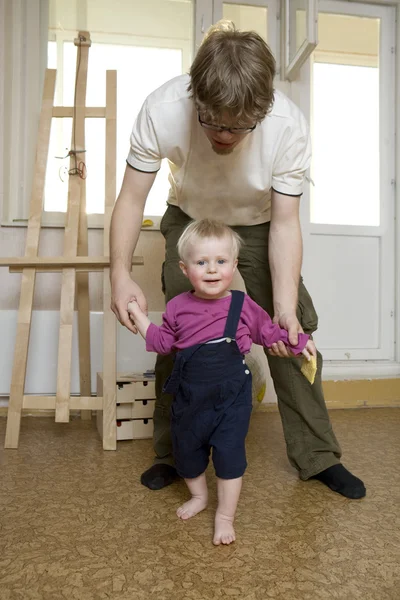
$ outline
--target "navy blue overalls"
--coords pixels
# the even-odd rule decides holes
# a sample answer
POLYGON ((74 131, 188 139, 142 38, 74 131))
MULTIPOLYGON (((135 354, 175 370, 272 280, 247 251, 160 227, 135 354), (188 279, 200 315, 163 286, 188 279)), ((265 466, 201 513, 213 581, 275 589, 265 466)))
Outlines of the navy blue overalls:
POLYGON ((235 338, 244 299, 244 292, 232 291, 230 307, 223 336, 224 340, 198 344, 179 351, 176 355, 173 371, 165 386, 164 391, 175 396, 171 409, 171 429, 175 463, 178 474, 185 478, 196 478, 207 469, 211 447, 213 461, 217 478, 232 479, 242 476, 247 466, 245 451, 245 439, 248 431, 252 407, 252 379, 243 357, 236 343, 235 338))

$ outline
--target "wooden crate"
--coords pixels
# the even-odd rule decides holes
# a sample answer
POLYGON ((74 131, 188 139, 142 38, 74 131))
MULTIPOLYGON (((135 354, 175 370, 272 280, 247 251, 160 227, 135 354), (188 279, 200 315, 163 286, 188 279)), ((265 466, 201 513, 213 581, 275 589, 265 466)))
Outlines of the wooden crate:
MULTIPOLYGON (((117 440, 127 440, 152 438, 153 434, 153 416, 155 404, 155 382, 153 378, 140 374, 118 374, 116 384, 116 408, 117 440)), ((97 373, 97 395, 102 395, 103 383, 103 378, 102 373, 97 373)), ((97 411, 97 429, 102 437, 102 411, 97 411)))

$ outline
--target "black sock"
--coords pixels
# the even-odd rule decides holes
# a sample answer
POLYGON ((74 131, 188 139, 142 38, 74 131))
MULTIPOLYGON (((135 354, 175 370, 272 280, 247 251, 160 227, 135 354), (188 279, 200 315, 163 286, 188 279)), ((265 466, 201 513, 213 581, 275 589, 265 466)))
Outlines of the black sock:
POLYGON ((155 464, 141 475, 141 483, 145 486, 152 490, 158 490, 163 488, 171 484, 179 477, 174 467, 170 465, 161 463, 159 464, 155 464))
POLYGON ((358 478, 353 475, 340 463, 328 468, 311 478, 316 479, 328 486, 331 490, 341 494, 346 497, 353 499, 358 499, 364 497, 366 494, 366 489, 363 482, 358 478))

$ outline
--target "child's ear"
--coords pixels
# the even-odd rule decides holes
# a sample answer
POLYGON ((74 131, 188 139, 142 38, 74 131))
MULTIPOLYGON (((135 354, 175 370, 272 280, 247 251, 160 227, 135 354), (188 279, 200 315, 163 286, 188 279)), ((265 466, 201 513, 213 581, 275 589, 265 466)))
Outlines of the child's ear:
POLYGON ((186 266, 183 261, 179 261, 179 266, 185 276, 188 277, 187 270, 186 266))
POLYGON ((234 272, 236 269, 238 264, 238 260, 237 258, 234 262, 234 272))

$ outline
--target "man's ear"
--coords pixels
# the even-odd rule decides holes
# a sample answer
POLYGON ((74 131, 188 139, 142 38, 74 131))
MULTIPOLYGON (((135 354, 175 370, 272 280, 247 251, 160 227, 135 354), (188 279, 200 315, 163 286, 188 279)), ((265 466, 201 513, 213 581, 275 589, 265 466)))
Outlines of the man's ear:
POLYGON ((186 266, 183 261, 179 261, 179 266, 185 276, 188 277, 187 270, 186 266))

